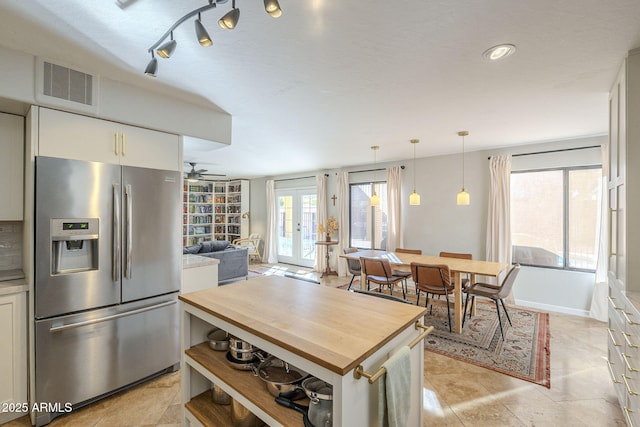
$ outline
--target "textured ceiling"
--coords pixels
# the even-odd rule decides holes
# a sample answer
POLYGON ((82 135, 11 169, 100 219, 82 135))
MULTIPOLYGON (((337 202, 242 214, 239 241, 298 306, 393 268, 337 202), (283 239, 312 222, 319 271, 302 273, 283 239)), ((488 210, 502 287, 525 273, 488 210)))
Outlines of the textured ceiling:
POLYGON ((160 60, 156 79, 141 75, 150 57, 146 50, 179 18, 208 1, 136 0, 5 0, 0 3, 0 45, 59 60, 155 90, 174 88, 200 101, 213 103, 233 116, 232 146, 208 151, 202 143, 187 148, 184 159, 202 162, 211 172, 246 177, 275 175, 372 163, 371 145, 379 145, 378 162, 412 158, 411 138, 419 138, 417 157, 459 152, 458 130, 470 130, 465 142, 467 151, 605 134, 608 126, 607 93, 628 50, 640 46, 640 0, 542 0, 534 1, 488 0, 469 2, 406 0, 392 2, 372 1, 279 0, 284 13, 278 20, 267 16, 259 0, 236 0, 241 12, 239 24, 233 31, 222 30, 215 21, 231 7, 231 1, 203 14, 202 21, 214 39, 214 46, 203 48, 197 44, 191 19, 174 32, 178 46, 172 58, 160 60), (501 62, 489 63, 480 56, 484 50, 499 43, 515 43, 518 52, 501 62))

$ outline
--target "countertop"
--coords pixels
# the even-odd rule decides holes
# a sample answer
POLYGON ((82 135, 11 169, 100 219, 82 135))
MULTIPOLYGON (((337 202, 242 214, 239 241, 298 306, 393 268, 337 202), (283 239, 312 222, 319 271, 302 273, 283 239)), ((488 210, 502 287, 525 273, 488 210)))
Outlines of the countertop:
POLYGON ((183 302, 224 320, 315 363, 341 375, 348 373, 373 353, 427 313, 424 308, 296 280, 291 278, 273 275, 254 278, 231 285, 184 294, 179 297, 183 302))
POLYGON ((201 267, 209 265, 219 264, 221 260, 214 258, 201 256, 194 254, 183 254, 183 269, 201 267))
POLYGON ((5 295, 17 293, 24 292, 28 290, 28 286, 26 281, 23 277, 22 279, 18 279, 5 281, 0 281, 0 295, 5 295))

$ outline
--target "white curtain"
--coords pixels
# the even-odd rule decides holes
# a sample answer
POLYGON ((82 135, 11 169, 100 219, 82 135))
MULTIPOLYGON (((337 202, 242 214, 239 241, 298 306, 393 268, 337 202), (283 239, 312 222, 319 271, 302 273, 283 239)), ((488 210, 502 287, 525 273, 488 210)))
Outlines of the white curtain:
POLYGON ((401 170, 400 166, 395 166, 387 169, 387 229, 386 250, 390 251, 394 251, 396 247, 402 247, 403 243, 401 227, 401 170))
MULTIPOLYGON (((500 156, 492 156, 489 163, 490 175, 490 186, 488 208, 487 233, 486 240, 486 257, 488 261, 501 262, 511 265, 511 256, 512 252, 510 222, 510 191, 511 155, 502 155, 500 156)), ((507 303, 513 304, 515 300, 512 292, 507 298, 507 303)))
MULTIPOLYGON (((339 225, 338 236, 339 242, 337 246, 338 255, 343 253, 344 249, 349 247, 349 209, 350 205, 349 188, 349 176, 348 172, 338 172, 337 177, 338 216, 337 220, 339 225)), ((338 256, 336 259, 338 260, 337 271, 339 276, 346 276, 348 272, 347 263, 345 259, 338 256)))
POLYGON ((276 209, 275 184, 275 180, 266 180, 266 200, 267 224, 264 253, 263 259, 270 264, 274 264, 278 262, 277 253, 277 224, 276 220, 277 216, 276 209))
MULTIPOLYGON (((316 175, 317 206, 317 225, 321 224, 326 227, 327 213, 326 181, 326 177, 324 173, 316 175)), ((324 245, 316 245, 316 254, 314 266, 314 270, 319 272, 324 271, 326 261, 325 259, 328 247, 324 245)), ((326 233, 316 233, 316 240, 318 241, 325 240, 326 233)))
POLYGON ((608 266, 608 259, 609 237, 607 231, 609 226, 608 203, 608 145, 601 145, 602 157, 602 176, 601 183, 602 187, 600 197, 600 205, 598 239, 596 246, 597 254, 597 262, 595 276, 595 280, 589 316, 598 320, 603 321, 608 321, 608 308, 607 304, 608 290, 608 280, 607 276, 608 266))

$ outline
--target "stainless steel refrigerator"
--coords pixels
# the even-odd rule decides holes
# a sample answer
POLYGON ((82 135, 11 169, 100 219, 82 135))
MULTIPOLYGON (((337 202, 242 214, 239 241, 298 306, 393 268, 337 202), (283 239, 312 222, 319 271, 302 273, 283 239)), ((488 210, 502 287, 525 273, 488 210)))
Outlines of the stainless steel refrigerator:
POLYGON ((34 292, 35 340, 35 394, 31 400, 38 405, 45 403, 45 409, 36 413, 36 425, 43 425, 72 406, 76 408, 165 371, 176 370, 179 366, 179 324, 178 295, 181 277, 181 178, 178 172, 45 157, 36 157, 35 220, 35 281, 34 292))

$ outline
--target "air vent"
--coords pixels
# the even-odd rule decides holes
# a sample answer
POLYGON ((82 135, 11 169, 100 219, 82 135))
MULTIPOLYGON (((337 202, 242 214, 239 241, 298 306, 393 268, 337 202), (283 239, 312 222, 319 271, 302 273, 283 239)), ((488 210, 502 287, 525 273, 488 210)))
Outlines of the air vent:
POLYGON ((81 103, 87 105, 93 105, 93 76, 82 72, 47 62, 43 62, 43 94, 49 96, 73 102, 81 103))

